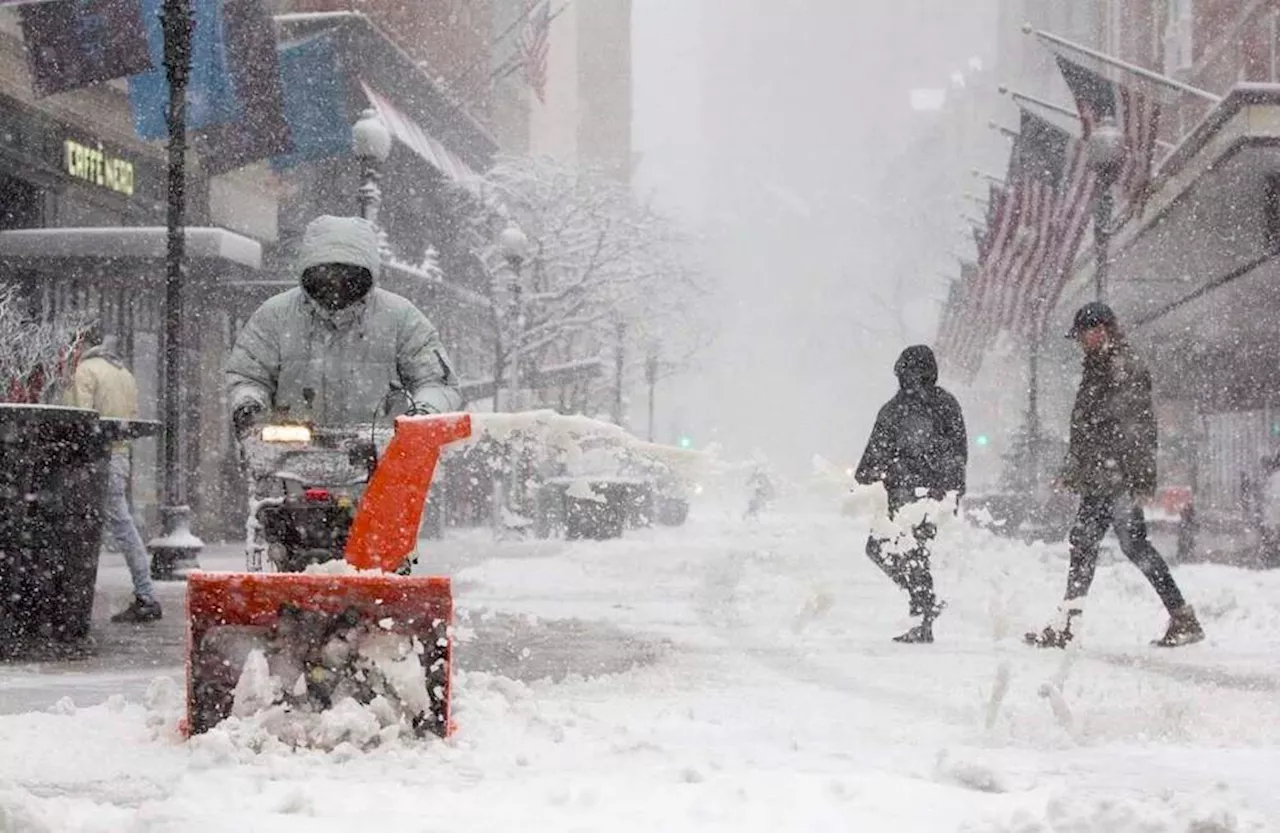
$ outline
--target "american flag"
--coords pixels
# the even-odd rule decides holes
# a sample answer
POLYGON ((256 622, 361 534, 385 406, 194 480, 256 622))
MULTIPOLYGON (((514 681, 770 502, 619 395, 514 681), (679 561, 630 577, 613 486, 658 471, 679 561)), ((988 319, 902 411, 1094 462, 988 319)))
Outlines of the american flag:
POLYGON ((1049 315, 1057 303, 1069 277, 1091 216, 1097 185, 1096 173, 1088 157, 1087 147, 1082 140, 1067 136, 1066 168, 1063 175, 1055 221, 1055 245, 1046 265, 1045 277, 1048 283, 1040 297, 1040 303, 1029 320, 1034 329, 1026 334, 1033 337, 1041 337, 1049 315))
POLYGON ((948 371, 955 374, 965 382, 971 381, 978 368, 974 355, 966 351, 967 326, 970 320, 968 308, 969 300, 974 294, 974 287, 979 269, 975 262, 961 260, 960 265, 960 278, 950 285, 946 304, 936 337, 939 357, 948 371))
POLYGON ((1068 154, 1071 137, 1066 132, 1024 110, 1015 147, 1016 168, 1011 181, 1014 189, 1026 207, 1018 234, 1019 252, 1001 283, 1005 289, 1000 310, 999 326, 1015 336, 1024 337, 1034 334, 1034 327, 1030 325, 1040 307, 1048 284, 1048 265, 1055 260, 1068 154))
MULTIPOLYGON (((984 354, 994 341, 998 331, 997 312, 1003 277, 1012 261, 1015 237, 1024 207, 1018 193, 1007 188, 992 191, 992 218, 988 228, 988 240, 977 266, 977 270, 964 298, 962 331, 958 339, 959 362, 971 375, 977 372, 984 354)), ((1011 175, 1015 169, 1016 157, 1011 156, 1009 169, 1011 175)))
POLYGON ((1139 209, 1144 205, 1150 182, 1160 115, 1159 98, 1149 90, 1116 82, 1058 54, 1058 65, 1075 99, 1083 127, 1083 138, 1087 140, 1095 126, 1108 117, 1112 118, 1124 137, 1125 156, 1116 184, 1129 203, 1139 209))
POLYGON ((520 39, 519 47, 526 80, 539 101, 545 103, 550 27, 553 18, 550 6, 550 0, 531 0, 526 9, 526 21, 520 39))

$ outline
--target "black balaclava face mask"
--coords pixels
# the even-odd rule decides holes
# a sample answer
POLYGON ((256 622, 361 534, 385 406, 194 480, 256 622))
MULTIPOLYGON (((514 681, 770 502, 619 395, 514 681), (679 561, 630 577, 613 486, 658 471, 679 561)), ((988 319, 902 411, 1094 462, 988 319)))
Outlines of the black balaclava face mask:
POLYGON ((354 265, 330 263, 310 267, 303 274, 301 281, 302 288, 321 307, 331 311, 339 311, 359 301, 371 290, 373 281, 372 276, 367 269, 354 265))

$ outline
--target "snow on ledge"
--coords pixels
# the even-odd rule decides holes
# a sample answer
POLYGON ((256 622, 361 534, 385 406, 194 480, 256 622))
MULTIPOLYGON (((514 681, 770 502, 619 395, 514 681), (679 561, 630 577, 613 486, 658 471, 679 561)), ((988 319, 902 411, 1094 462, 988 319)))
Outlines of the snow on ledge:
MULTIPOLYGON (((9 258, 41 259, 45 258, 60 259, 78 258, 93 259, 127 258, 132 259, 163 259, 166 253, 167 231, 163 226, 141 227, 78 227, 10 230, 0 232, 0 255, 9 258)), ((225 260, 254 269, 262 268, 262 246, 258 241, 218 227, 185 227, 186 256, 192 259, 225 260)))

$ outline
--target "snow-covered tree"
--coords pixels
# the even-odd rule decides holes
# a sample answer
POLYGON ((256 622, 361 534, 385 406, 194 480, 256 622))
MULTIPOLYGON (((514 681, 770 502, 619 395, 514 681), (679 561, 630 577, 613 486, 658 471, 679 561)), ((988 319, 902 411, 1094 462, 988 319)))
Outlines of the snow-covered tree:
POLYGON ((564 165, 549 158, 501 158, 482 180, 474 225, 476 252, 493 278, 488 292, 492 301, 488 342, 494 379, 509 384, 512 363, 518 364, 521 378, 529 381, 553 369, 600 362, 598 375, 578 374, 574 381, 537 391, 523 406, 550 405, 562 410, 593 414, 615 412, 620 368, 623 386, 640 381, 646 359, 659 347, 665 376, 684 366, 706 341, 707 329, 694 317, 704 290, 692 243, 669 218, 636 200, 628 186, 593 171, 564 165), (496 241, 502 228, 515 223, 529 239, 529 250, 517 281, 496 241))
POLYGON ((50 402, 58 395, 73 369, 74 355, 90 320, 83 314, 70 312, 43 319, 37 319, 30 315, 26 299, 12 286, 0 284, 0 400, 14 402, 50 402))

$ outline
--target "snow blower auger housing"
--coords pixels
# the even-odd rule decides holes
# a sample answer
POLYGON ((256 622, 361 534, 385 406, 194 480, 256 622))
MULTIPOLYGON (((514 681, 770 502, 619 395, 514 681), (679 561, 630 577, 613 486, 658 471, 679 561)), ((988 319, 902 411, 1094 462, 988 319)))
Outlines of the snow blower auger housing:
POLYGON ((272 705, 300 711, 322 711, 346 696, 366 705, 383 695, 382 706, 393 701, 418 735, 447 736, 451 730, 450 713, 452 595, 449 577, 397 576, 394 572, 413 551, 425 502, 442 447, 471 435, 471 422, 468 414, 397 417, 394 434, 378 462, 357 507, 344 550, 345 566, 304 573, 263 572, 193 573, 187 584, 187 734, 200 734, 240 710, 272 705), (241 682, 248 666, 267 670, 274 689, 269 702, 241 682))

